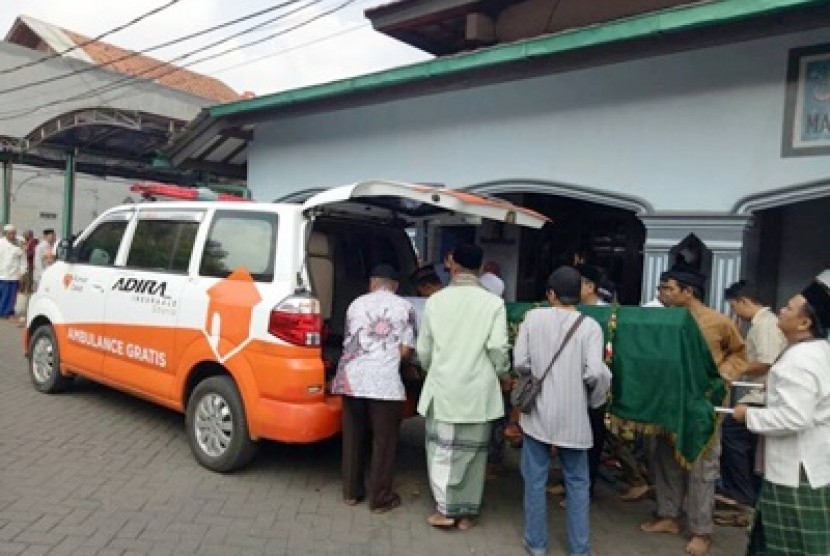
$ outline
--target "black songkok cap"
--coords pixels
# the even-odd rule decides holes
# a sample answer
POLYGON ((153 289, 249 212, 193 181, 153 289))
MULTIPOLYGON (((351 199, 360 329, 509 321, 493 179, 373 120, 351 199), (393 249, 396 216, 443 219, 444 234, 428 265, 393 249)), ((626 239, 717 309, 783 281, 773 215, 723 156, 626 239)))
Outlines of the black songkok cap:
POLYGON ((452 252, 452 257, 455 262, 462 267, 469 270, 477 271, 481 268, 483 260, 483 251, 479 246, 463 243, 456 246, 452 252))
POLYGON ((594 283, 598 288, 602 280, 602 274, 599 269, 595 266, 586 264, 576 266, 576 268, 579 272, 583 278, 593 283, 594 283))
POLYGON ((429 283, 440 283, 441 281, 435 270, 434 265, 430 264, 431 265, 426 265, 419 268, 410 275, 410 279, 414 284, 429 283))
POLYGON ((696 287, 705 291, 706 277, 695 269, 686 265, 675 265, 670 270, 665 273, 666 279, 674 279, 680 284, 696 287))
POLYGON ((371 272, 370 277, 380 278, 394 281, 398 281, 399 277, 398 273, 391 265, 383 263, 376 266, 374 268, 371 272))
POLYGON ((825 270, 801 292, 815 312, 823 328, 830 328, 830 270, 825 270))
POLYGON ((554 271, 550 276, 547 283, 548 289, 554 292, 559 300, 566 305, 575 305, 580 302, 581 282, 582 277, 578 270, 569 266, 561 266, 554 271))

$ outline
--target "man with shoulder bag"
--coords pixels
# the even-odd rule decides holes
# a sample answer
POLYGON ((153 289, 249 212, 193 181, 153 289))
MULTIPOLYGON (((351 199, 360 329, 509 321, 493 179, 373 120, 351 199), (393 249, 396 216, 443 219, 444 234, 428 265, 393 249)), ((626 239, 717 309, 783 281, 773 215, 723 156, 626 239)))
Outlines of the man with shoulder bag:
POLYGON ((535 309, 528 312, 519 330, 514 351, 514 366, 522 372, 531 374, 519 380, 512 400, 523 410, 520 423, 524 434, 521 462, 521 469, 524 480, 524 545, 530 555, 541 556, 547 553, 548 541, 545 488, 548 480, 551 446, 556 446, 561 460, 568 499, 566 510, 569 555, 581 556, 590 554, 588 452, 592 445, 592 437, 587 408, 596 408, 604 403, 611 384, 611 373, 602 360, 603 337, 600 325, 591 319, 584 319, 575 309, 580 300, 581 274, 573 267, 560 267, 549 277, 546 296, 553 307, 535 309))

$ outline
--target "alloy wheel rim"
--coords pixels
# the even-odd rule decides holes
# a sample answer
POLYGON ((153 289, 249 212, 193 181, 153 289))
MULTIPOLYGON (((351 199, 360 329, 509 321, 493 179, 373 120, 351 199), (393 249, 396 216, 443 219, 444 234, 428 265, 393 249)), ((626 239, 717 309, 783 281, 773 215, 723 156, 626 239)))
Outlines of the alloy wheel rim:
POLYGON ((50 339, 42 337, 36 341, 32 351, 32 370, 35 380, 40 384, 47 382, 52 376, 54 369, 54 347, 50 339))
POLYGON ((195 414, 194 425, 197 442, 201 451, 211 457, 219 457, 227 451, 233 435, 233 419, 230 407, 226 400, 221 396, 215 393, 209 393, 199 400, 195 414))

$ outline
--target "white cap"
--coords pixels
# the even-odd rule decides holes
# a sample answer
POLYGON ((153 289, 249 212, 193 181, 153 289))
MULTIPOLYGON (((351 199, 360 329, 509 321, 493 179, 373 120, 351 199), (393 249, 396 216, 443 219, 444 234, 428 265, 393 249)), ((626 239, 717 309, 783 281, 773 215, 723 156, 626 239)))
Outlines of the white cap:
POLYGON ((503 295, 505 287, 504 282, 499 277, 494 274, 488 272, 481 275, 479 279, 480 284, 491 293, 499 297, 503 295))
POLYGON ((9 223, 10 224, 6 224, 3 228, 3 231, 4 233, 9 232, 15 232, 16 230, 15 226, 9 223))
POLYGON ((825 285, 826 287, 830 288, 830 268, 820 273, 815 279, 816 281, 821 283, 825 285))

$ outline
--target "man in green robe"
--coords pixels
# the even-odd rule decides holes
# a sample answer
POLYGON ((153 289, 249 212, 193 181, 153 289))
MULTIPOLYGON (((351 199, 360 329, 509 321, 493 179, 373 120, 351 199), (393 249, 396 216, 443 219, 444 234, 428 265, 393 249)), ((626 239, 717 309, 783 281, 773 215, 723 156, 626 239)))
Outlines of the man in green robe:
POLYGON ((455 247, 450 264, 451 282, 447 287, 431 296, 426 303, 417 342, 417 353, 426 376, 417 411, 426 418, 426 441, 427 463, 430 484, 436 504, 436 512, 428 518, 428 524, 437 527, 457 526, 461 529, 468 529, 479 512, 484 486, 488 445, 492 421, 503 416, 504 411, 499 379, 507 376, 509 365, 506 313, 503 300, 485 290, 478 281, 478 272, 482 264, 483 252, 478 246, 463 244, 455 247))

